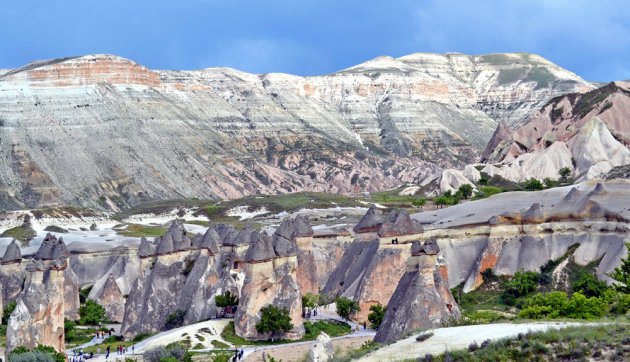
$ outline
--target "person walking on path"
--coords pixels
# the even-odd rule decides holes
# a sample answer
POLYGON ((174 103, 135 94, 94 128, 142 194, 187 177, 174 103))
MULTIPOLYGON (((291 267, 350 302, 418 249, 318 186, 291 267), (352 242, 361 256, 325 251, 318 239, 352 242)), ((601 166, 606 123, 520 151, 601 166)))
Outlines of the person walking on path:
POLYGON ((367 325, 366 321, 364 321, 363 324, 364 330, 365 330, 367 325))

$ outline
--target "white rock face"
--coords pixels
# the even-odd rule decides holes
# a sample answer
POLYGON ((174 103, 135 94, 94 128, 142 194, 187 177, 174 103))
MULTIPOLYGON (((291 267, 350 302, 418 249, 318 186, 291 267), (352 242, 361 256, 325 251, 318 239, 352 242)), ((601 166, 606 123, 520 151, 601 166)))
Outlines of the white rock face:
POLYGON ((214 68, 195 71, 155 71, 115 55, 96 55, 36 62, 0 75, 0 116, 3 122, 0 149, 0 207, 11 209, 69 203, 114 209, 153 199, 213 196, 231 198, 256 193, 294 192, 302 190, 353 193, 355 181, 365 191, 387 190, 405 183, 418 183, 441 168, 460 167, 477 160, 501 118, 511 125, 521 124, 532 112, 556 95, 589 90, 593 87, 579 77, 533 54, 496 54, 473 56, 458 54, 414 54, 396 59, 384 56, 330 75, 300 77, 284 74, 250 74, 227 68, 214 68))
POLYGON ((325 332, 321 332, 310 349, 308 353, 308 361, 313 362, 327 362, 334 357, 334 348, 330 338, 325 332))

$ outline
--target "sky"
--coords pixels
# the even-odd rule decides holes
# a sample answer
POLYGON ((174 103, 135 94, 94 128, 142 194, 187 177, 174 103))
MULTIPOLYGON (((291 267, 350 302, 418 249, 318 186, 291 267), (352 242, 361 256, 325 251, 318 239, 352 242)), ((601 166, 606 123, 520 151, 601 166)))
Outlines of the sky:
POLYGON ((226 66, 253 73, 280 72, 302 75, 324 74, 343 69, 382 55, 397 57, 417 52, 482 54, 501 52, 526 52, 538 54, 590 81, 630 80, 630 0, 470 0, 389 1, 321 0, 264 1, 210 0, 127 0, 75 1, 1 0, 0 8, 0 68, 14 68, 35 60, 96 53, 108 53, 126 57, 152 69, 198 69, 217 66, 226 66))

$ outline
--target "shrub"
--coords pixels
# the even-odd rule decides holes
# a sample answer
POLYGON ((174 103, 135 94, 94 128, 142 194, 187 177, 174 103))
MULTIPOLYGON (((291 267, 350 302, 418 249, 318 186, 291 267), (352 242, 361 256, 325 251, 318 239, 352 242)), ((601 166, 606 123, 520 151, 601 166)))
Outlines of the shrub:
POLYGON ((529 272, 519 271, 514 274, 514 275, 506 284, 506 289, 504 293, 511 295, 516 298, 527 295, 528 294, 536 289, 536 282, 538 275, 537 273, 528 271, 529 272))
POLYGON ((602 297, 608 288, 606 282, 598 280, 593 274, 589 273, 582 273, 579 279, 571 285, 571 290, 575 292, 579 292, 587 297, 602 297))
POLYGON ((383 320, 386 309, 387 308, 383 307, 380 303, 375 305, 370 306, 369 310, 372 312, 368 314, 368 319, 370 322, 372 327, 375 328, 380 326, 383 320))
POLYGON ((81 324, 99 325, 105 318, 106 309, 96 302, 88 299, 84 304, 80 306, 79 311, 80 317, 79 322, 81 324))
POLYGON ((289 314, 289 310, 285 307, 281 309, 272 305, 261 308, 261 320, 256 325, 256 330, 260 333, 264 333, 271 332, 271 338, 278 333, 289 331, 293 328, 293 324, 291 322, 291 318, 289 314))
POLYGON ((14 310, 16 306, 16 302, 11 302, 5 306, 3 310, 2 319, 2 323, 3 325, 7 325, 8 324, 8 320, 10 316, 14 310))
POLYGON ((596 297, 587 298, 583 295, 579 293, 574 293, 572 297, 568 300, 566 293, 557 291, 544 294, 537 294, 533 296, 527 302, 527 307, 519 312, 519 317, 536 319, 545 318, 562 318, 591 319, 603 316, 604 313, 609 306, 602 298, 596 297))
POLYGON ((336 301, 336 311, 339 316, 343 318, 347 321, 352 313, 361 311, 361 309, 358 302, 355 301, 348 298, 342 297, 337 297, 335 301, 336 301))
MULTIPOLYGON (((613 285, 616 290, 625 294, 630 294, 630 252, 627 257, 621 259, 622 263, 621 266, 615 268, 613 272, 608 274, 606 274, 617 282, 613 285)), ((627 250, 630 250, 630 241, 625 243, 627 250)))
POLYGON ((558 172, 562 182, 565 183, 567 182, 569 176, 571 176, 572 172, 570 168, 568 167, 562 167, 564 168, 560 168, 558 172))
POLYGON ((535 178, 531 178, 525 182, 525 189, 529 191, 532 191, 543 190, 543 186, 541 182, 537 179, 535 178))
POLYGON ((472 195, 473 189, 472 185, 470 184, 464 184, 459 187, 459 191, 460 191, 462 196, 466 199, 467 199, 472 195))
POLYGON ((18 362, 66 362, 66 356, 62 353, 57 352, 53 347, 49 346, 38 345, 31 351, 23 346, 19 346, 10 353, 8 357, 8 361, 11 362, 15 361, 18 362))
POLYGON ((184 319, 184 317, 186 313, 186 311, 179 309, 176 310, 176 311, 168 316, 165 323, 165 329, 172 329, 180 326, 183 325, 184 319))
POLYGON ((238 296, 234 295, 228 290, 224 294, 216 296, 215 297, 215 303, 217 307, 221 307, 223 308, 238 305, 239 301, 238 296))
POLYGON ((412 205, 421 208, 426 204, 426 200, 424 197, 420 197, 412 201, 412 205))

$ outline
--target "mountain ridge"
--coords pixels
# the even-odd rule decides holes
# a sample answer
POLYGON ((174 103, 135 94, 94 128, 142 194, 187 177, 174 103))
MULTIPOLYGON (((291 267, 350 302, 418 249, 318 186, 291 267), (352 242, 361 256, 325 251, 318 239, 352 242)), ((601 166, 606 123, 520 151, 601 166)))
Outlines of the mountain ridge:
POLYGON ((168 198, 209 197, 231 198, 250 194, 288 192, 307 190, 350 194, 359 190, 376 191, 421 181, 442 168, 462 166, 477 160, 501 118, 516 125, 537 106, 560 94, 590 90, 591 84, 555 65, 543 66, 536 56, 495 54, 484 56, 418 54, 402 57, 415 71, 403 74, 392 69, 355 66, 353 71, 305 77, 277 73, 253 74, 227 68, 209 68, 189 71, 153 70, 125 58, 112 55, 100 54, 33 62, 0 75, 0 118, 2 122, 0 145, 0 205, 9 209, 67 203, 117 210, 143 201, 168 198))

